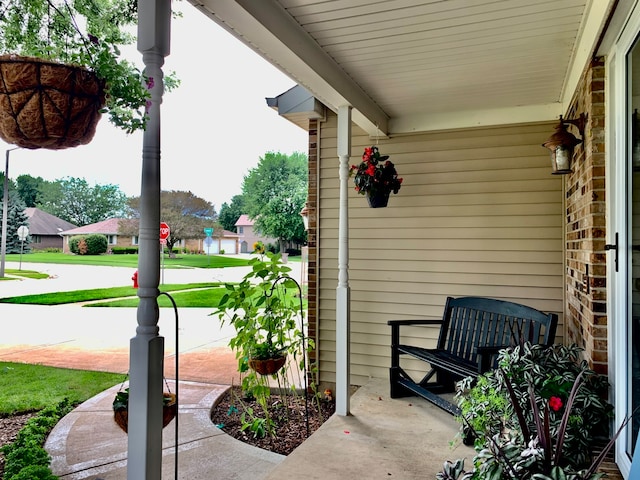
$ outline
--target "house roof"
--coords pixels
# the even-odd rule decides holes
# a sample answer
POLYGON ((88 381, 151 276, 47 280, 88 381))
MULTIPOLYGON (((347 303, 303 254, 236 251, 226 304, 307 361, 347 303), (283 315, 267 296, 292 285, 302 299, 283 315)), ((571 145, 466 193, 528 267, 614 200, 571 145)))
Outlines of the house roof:
MULTIPOLYGON (((606 26, 624 22, 634 2, 613 0, 443 0, 334 0, 330 1, 296 0, 249 1, 237 0, 188 0, 198 9, 299 84, 330 109, 337 112, 340 107, 352 106, 352 120, 373 137, 424 131, 519 123, 550 121, 565 113, 584 67, 594 55, 601 55, 613 39, 601 36, 606 26)), ((276 107, 275 99, 267 99, 268 105, 276 107)))
POLYGON ((238 219, 235 224, 235 226, 252 226, 255 224, 254 223, 246 214, 242 214, 238 219))
POLYGON ((41 236, 46 235, 58 235, 67 230, 75 228, 77 226, 49 213, 34 207, 25 208, 24 214, 29 218, 29 233, 32 235, 37 235, 41 236))
POLYGON ((118 234, 118 225, 120 219, 116 218, 113 218, 92 224, 79 227, 66 231, 61 234, 65 235, 94 234, 114 235, 118 234))

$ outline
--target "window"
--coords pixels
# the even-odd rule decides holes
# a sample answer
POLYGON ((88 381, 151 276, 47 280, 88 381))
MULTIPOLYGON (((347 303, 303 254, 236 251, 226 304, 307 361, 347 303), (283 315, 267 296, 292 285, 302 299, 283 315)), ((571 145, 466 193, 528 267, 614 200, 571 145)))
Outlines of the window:
POLYGON ((243 226, 239 226, 238 228, 238 232, 239 234, 243 234, 244 232, 244 228, 243 226))
POLYGON ((115 245, 117 242, 117 235, 107 235, 108 243, 108 244, 113 245, 115 245))
POLYGON ((139 245, 139 236, 133 236, 131 241, 132 245, 139 245))

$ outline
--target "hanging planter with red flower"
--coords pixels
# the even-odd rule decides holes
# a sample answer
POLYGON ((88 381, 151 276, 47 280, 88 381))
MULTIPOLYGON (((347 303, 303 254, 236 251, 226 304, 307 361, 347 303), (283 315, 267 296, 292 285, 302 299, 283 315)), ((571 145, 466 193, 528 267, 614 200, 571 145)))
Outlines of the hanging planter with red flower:
POLYGON ((367 197, 370 207, 375 208, 381 208, 387 206, 390 193, 397 194, 404 179, 398 177, 394 164, 388 160, 389 156, 380 154, 377 146, 366 147, 360 164, 351 166, 349 175, 354 177, 355 190, 359 193, 367 197))

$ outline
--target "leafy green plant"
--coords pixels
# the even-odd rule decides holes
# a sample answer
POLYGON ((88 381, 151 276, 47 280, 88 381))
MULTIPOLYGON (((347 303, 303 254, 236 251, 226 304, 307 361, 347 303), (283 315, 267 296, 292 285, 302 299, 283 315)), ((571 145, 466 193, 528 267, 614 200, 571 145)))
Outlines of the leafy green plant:
MULTIPOLYGON (((304 360, 304 348, 312 348, 312 343, 307 341, 305 346, 305 338, 298 323, 302 321, 303 316, 299 285, 286 275, 292 270, 282 263, 280 254, 266 253, 249 261, 252 270, 238 284, 225 284, 226 292, 219 301, 217 308, 211 315, 217 315, 223 325, 228 322, 234 327, 236 335, 229 340, 229 346, 235 351, 238 362, 238 371, 243 374, 241 386, 246 395, 254 397, 264 412, 263 420, 256 420, 254 413, 244 412, 243 421, 246 427, 259 434, 274 434, 273 422, 270 421, 270 406, 268 402, 271 394, 268 378, 258 374, 250 368, 250 363, 258 359, 265 360, 288 355, 295 359, 301 354, 304 360)), ((289 383, 286 363, 283 369, 273 376, 286 387, 289 383)))
POLYGON ((64 399, 59 404, 45 408, 35 417, 30 419, 20 431, 15 441, 1 448, 5 458, 5 465, 4 480, 52 480, 57 478, 52 473, 49 467, 50 457, 44 448, 44 443, 49 432, 62 417, 71 411, 73 407, 68 400, 64 399))
POLYGON ((477 384, 468 378, 459 384, 458 403, 462 411, 459 419, 463 433, 472 432, 475 437, 476 454, 472 471, 465 471, 463 462, 445 462, 443 470, 438 474, 438 480, 474 479, 561 480, 595 480, 601 477, 597 470, 626 422, 621 427, 598 456, 593 458, 592 447, 596 438, 608 439, 608 429, 613 407, 604 400, 607 387, 606 380, 589 368, 586 362, 580 359, 581 349, 575 345, 547 347, 526 343, 520 346, 504 350, 500 353, 498 369, 479 377, 477 384))
MULTIPOLYGON (((153 82, 153 78, 147 78, 134 64, 122 58, 120 47, 134 43, 135 37, 130 31, 137 23, 137 0, 10 0, 3 3, 0 12, 0 52, 44 59, 88 68, 103 82, 106 101, 104 112, 108 114, 110 122, 128 133, 145 128, 147 118, 145 110, 150 97, 148 90, 153 82)), ((170 90, 180 84, 175 75, 171 74, 164 78, 165 87, 170 90)))

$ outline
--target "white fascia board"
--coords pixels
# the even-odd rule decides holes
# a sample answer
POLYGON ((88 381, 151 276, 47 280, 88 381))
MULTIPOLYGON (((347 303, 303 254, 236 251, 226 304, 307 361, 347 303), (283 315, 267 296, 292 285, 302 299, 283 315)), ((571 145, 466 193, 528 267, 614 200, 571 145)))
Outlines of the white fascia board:
POLYGON ((579 31, 579 35, 575 43, 575 48, 567 74, 562 92, 562 97, 560 100, 565 107, 568 108, 578 84, 580 82, 584 69, 593 56, 612 9, 615 6, 616 0, 589 0, 579 31))
POLYGON ((353 107, 353 120, 370 134, 386 134, 388 126, 388 116, 320 47, 275 0, 187 0, 192 4, 295 81, 305 87, 331 110, 337 111, 339 107, 348 105, 353 107))
POLYGON ((562 104, 558 102, 550 104, 504 108, 489 110, 475 110, 432 113, 428 115, 409 116, 391 119, 389 125, 390 135, 395 135, 430 131, 451 130, 464 128, 483 127, 501 125, 534 123, 550 121, 557 119, 564 113, 562 104))

